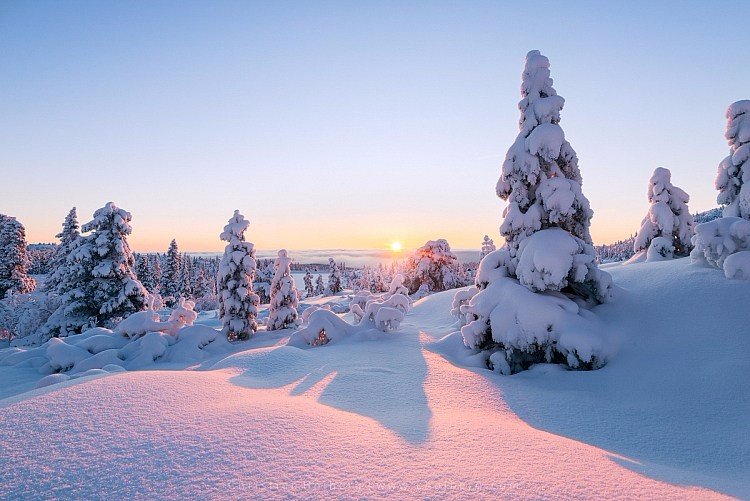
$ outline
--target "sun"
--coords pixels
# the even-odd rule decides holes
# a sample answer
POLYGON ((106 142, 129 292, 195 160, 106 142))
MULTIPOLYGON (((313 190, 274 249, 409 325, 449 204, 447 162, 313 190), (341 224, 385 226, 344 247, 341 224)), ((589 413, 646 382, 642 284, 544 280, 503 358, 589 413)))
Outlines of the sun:
POLYGON ((401 242, 397 241, 395 241, 391 243, 391 249, 393 252, 397 252, 401 251, 403 247, 402 246, 401 242))

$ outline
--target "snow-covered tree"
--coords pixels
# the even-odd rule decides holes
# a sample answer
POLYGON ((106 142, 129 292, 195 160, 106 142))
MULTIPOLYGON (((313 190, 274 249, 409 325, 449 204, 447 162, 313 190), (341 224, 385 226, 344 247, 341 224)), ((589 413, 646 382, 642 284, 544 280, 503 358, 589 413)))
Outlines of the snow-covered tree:
POLYGON ((0 299, 9 294, 23 294, 33 291, 36 285, 35 280, 29 276, 27 271, 29 264, 27 253, 27 246, 24 226, 14 217, 0 215, 0 299))
POLYGON ((187 255, 183 255, 182 264, 181 275, 180 273, 181 295, 184 297, 191 297, 193 293, 192 263, 190 257, 187 255))
MULTIPOLYGON (((674 256, 679 257, 688 256, 692 248, 691 239, 694 233, 694 220, 688 209, 689 196, 681 189, 672 185, 670 171, 665 168, 657 168, 650 179, 648 190, 648 200, 651 205, 648 213, 643 220, 634 242, 634 252, 640 252, 648 250, 653 240, 658 237, 664 237, 671 241, 674 256)), ((666 257, 662 251, 659 255, 666 257)))
POLYGON ((304 281, 306 297, 310 297, 314 295, 313 277, 308 267, 305 272, 304 281))
POLYGON ((314 294, 317 296, 319 295, 323 295, 326 291, 323 279, 321 274, 319 274, 316 279, 315 288, 314 294))
POLYGON ((154 292, 161 290, 162 286, 163 272, 162 273, 160 254, 155 254, 152 259, 151 265, 151 269, 154 282, 154 292))
POLYGON ((730 154, 720 163, 715 183, 716 189, 720 191, 716 201, 724 207, 724 216, 750 219, 750 100, 741 100, 730 105, 726 113, 727 123, 725 136, 730 146, 730 154))
POLYGON ((161 290, 161 295, 166 298, 171 297, 175 302, 182 292, 182 258, 176 241, 174 238, 170 243, 166 256, 165 268, 162 273, 161 290))
POLYGON ((482 243, 480 257, 480 261, 488 254, 496 250, 496 247, 493 240, 487 235, 485 235, 482 243))
POLYGON ((407 281, 410 292, 414 293, 421 288, 426 288, 430 293, 452 289, 464 285, 460 280, 460 268, 457 257, 452 253, 449 243, 444 239, 430 240, 423 246, 417 249, 412 259, 411 269, 407 281))
POLYGON ((479 292, 460 308, 468 323, 461 330, 465 344, 486 354, 488 367, 506 374, 518 372, 535 363, 549 362, 562 363, 572 368, 589 369, 600 367, 605 362, 601 337, 590 314, 579 314, 584 305, 607 301, 611 298, 611 277, 597 268, 589 228, 592 212, 582 190, 582 181, 576 154, 566 139, 559 123, 564 101, 552 86, 548 59, 537 51, 527 53, 525 68, 522 75, 519 134, 507 153, 496 189, 498 196, 508 202, 500 230, 506 241, 504 247, 486 255, 480 264, 475 281, 479 292))
POLYGON ((44 286, 45 291, 52 292, 57 290, 64 276, 67 271, 67 259, 75 247, 79 244, 78 240, 80 236, 79 228, 80 228, 77 218, 76 207, 73 207, 65 218, 62 227, 62 231, 56 235, 60 242, 57 247, 51 268, 51 272, 45 281, 44 286))
POLYGON ((55 321, 54 335, 66 335, 72 332, 79 332, 87 325, 108 326, 115 320, 145 309, 147 292, 136 276, 134 270, 134 257, 126 238, 131 234, 131 214, 109 201, 104 207, 95 211, 92 221, 83 225, 82 230, 89 235, 80 237, 80 243, 66 259, 69 270, 64 284, 59 289, 63 293, 61 310, 52 315, 49 321, 55 321))
POLYGON ((250 338, 257 329, 256 317, 259 298, 253 291, 253 282, 256 266, 254 244, 245 241, 245 233, 250 223, 236 209, 233 216, 230 220, 219 237, 227 243, 223 256, 220 262, 217 280, 217 288, 220 299, 219 315, 223 323, 223 333, 231 340, 245 340, 250 338))
POLYGON ((329 272, 328 283, 326 291, 327 295, 334 295, 342 290, 341 278, 340 271, 333 258, 329 258, 329 272))
POLYGON ((296 325, 298 316, 297 312, 298 300, 298 294, 294 280, 291 274, 291 270, 290 266, 292 261, 288 256, 285 249, 278 251, 278 256, 275 262, 275 271, 271 287, 270 309, 267 327, 270 330, 275 330, 282 329, 296 325))
POLYGON ((269 259, 262 259, 257 261, 257 266, 255 278, 253 286, 255 292, 259 297, 260 304, 266 304, 270 303, 271 288, 271 284, 274 274, 274 261, 269 259))
POLYGON ((151 265, 151 261, 147 254, 139 254, 136 263, 136 274, 138 278, 147 291, 151 293, 155 293, 158 292, 155 282, 151 265))

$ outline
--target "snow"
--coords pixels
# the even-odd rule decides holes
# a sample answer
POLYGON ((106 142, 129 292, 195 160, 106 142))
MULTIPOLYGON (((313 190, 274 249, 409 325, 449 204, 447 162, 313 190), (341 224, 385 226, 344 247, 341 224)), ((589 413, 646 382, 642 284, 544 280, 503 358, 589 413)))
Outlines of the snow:
MULTIPOLYGON (((297 337, 301 331, 259 331, 251 340, 222 347, 189 370, 120 372, 112 366, 29 381, 39 354, 19 349, 0 350, 0 357, 26 358, 22 366, 0 366, 0 377, 18 387, 20 393, 0 401, 0 420, 14 425, 0 427, 2 497, 128 497, 299 498, 633 498, 711 499, 723 494, 750 497, 750 438, 745 430, 750 408, 749 310, 736 307, 729 316, 725 305, 750 303, 748 282, 726 279, 719 269, 691 265, 686 258, 607 268, 620 288, 617 301, 593 308, 615 345, 605 368, 590 372, 567 371, 545 363, 512 377, 494 375, 464 346, 450 310, 455 290, 435 294, 416 302, 395 333, 357 326, 323 308, 307 317, 312 330, 324 325, 333 340, 324 346, 286 344, 286 336, 297 337), (337 330, 350 332, 337 340, 337 330)), ((176 344, 166 346, 165 359, 183 342, 188 352, 208 349, 222 338, 218 319, 202 314, 193 326, 180 329, 176 344)), ((105 328, 57 341, 106 354, 105 328)), ((170 334, 157 333, 131 340, 115 335, 135 351, 151 355, 170 334)), ((142 368, 177 367, 162 360, 142 368)), ((519 284, 513 288, 541 298, 519 284)))
POLYGON ((730 255, 726 258, 723 264, 723 269, 726 277, 730 279, 737 279, 750 280, 750 251, 741 251, 730 255))

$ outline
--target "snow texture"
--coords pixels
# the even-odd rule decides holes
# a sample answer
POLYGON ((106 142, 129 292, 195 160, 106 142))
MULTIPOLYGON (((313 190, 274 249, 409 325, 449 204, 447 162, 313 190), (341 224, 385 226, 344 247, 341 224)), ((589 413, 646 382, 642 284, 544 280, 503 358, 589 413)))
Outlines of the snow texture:
POLYGON ((730 146, 730 154, 719 165, 715 185, 719 193, 717 200, 719 204, 724 205, 724 216, 739 217, 750 220, 750 100, 741 100, 730 105, 726 112, 727 124, 725 136, 730 146))

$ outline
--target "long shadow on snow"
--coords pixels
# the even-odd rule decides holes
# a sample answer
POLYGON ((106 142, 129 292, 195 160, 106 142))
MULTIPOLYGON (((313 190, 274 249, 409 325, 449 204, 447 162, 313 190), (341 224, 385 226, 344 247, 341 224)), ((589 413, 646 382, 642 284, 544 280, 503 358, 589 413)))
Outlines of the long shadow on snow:
POLYGON ((251 388, 277 388, 294 384, 290 395, 300 395, 327 378, 332 378, 320 395, 318 401, 323 404, 374 419, 409 442, 417 444, 426 441, 431 415, 423 385, 428 371, 417 335, 408 332, 384 333, 372 330, 357 333, 351 338, 322 347, 307 349, 286 346, 242 352, 231 356, 217 363, 213 368, 239 368, 244 372, 230 379, 236 385, 251 388))

